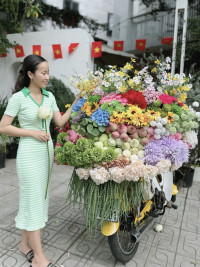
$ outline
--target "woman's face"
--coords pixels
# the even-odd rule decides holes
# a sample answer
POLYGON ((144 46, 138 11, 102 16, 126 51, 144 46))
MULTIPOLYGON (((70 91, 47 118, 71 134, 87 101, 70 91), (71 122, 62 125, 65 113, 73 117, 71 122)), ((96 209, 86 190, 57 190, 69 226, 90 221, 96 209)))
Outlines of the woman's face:
POLYGON ((38 65, 36 70, 35 73, 31 73, 30 71, 29 77, 31 78, 31 82, 35 84, 37 87, 41 88, 45 88, 47 86, 49 78, 49 67, 48 62, 44 61, 45 62, 42 62, 38 65))

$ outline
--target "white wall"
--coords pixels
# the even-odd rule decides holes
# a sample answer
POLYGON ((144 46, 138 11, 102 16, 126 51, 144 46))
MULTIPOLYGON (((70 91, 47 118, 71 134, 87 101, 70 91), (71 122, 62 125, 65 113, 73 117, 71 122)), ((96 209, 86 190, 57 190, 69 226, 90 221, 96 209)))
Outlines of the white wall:
MULTIPOLYGON (((32 32, 24 33, 23 35, 19 34, 9 34, 7 38, 11 41, 15 41, 21 45, 23 45, 25 56, 32 54, 32 45, 37 45, 41 44, 42 48, 41 55, 49 62, 50 68, 50 75, 62 80, 65 84, 69 86, 69 78, 76 73, 79 74, 79 73, 84 75, 87 72, 88 68, 93 69, 93 60, 91 57, 91 43, 93 39, 87 32, 81 29, 68 29, 64 30, 59 30, 44 32, 32 32), (52 44, 61 44, 63 58, 59 59, 54 59, 53 55, 52 44), (80 44, 72 54, 68 55, 68 47, 70 43, 74 43, 79 42, 80 44)), ((11 96, 14 85, 18 75, 19 70, 23 61, 24 57, 20 58, 16 58, 15 54, 14 49, 10 49, 10 52, 6 58, 0 58, 0 98, 9 97, 11 96)), ((72 87, 72 91, 77 92, 72 87)))

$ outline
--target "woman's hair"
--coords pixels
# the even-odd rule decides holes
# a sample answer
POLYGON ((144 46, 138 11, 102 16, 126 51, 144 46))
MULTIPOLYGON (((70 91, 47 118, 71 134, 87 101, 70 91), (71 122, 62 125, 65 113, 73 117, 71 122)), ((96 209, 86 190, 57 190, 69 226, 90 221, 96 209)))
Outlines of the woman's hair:
POLYGON ((15 93, 21 90, 25 87, 28 87, 30 83, 30 79, 27 73, 28 73, 29 70, 31 73, 35 73, 36 69, 37 71, 37 66, 42 62, 46 61, 43 57, 36 55, 30 55, 26 57, 25 56, 23 63, 22 68, 19 73, 20 73, 16 82, 15 87, 14 93, 15 93))

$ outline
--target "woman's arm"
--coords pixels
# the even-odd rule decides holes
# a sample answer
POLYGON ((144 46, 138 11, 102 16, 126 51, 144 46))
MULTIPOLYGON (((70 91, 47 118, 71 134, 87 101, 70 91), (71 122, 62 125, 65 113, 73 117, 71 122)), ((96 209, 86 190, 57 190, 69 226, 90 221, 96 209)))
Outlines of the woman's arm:
POLYGON ((58 127, 63 127, 70 118, 70 116, 72 111, 72 107, 75 103, 76 105, 76 103, 80 97, 80 92, 76 97, 70 108, 68 108, 68 109, 62 116, 61 113, 58 111, 54 111, 53 114, 53 119, 56 125, 60 126, 58 127))
POLYGON ((4 114, 1 120, 0 125, 0 134, 4 134, 9 136, 24 137, 33 137, 41 141, 47 142, 45 141, 49 140, 49 134, 44 131, 40 131, 28 129, 24 129, 16 127, 11 125, 14 118, 5 114, 4 114))

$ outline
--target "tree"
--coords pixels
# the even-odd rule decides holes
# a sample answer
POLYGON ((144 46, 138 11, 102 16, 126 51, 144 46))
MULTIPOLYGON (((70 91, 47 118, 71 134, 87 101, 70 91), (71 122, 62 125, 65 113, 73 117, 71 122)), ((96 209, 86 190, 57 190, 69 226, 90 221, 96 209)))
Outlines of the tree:
POLYGON ((68 7, 64 9, 59 9, 56 7, 48 5, 41 0, 0 0, 0 55, 4 55, 9 52, 8 48, 12 48, 16 45, 16 42, 11 43, 8 39, 6 35, 8 33, 22 33, 26 29, 33 31, 37 31, 43 20, 47 19, 51 19, 57 25, 62 28, 69 26, 73 28, 76 27, 82 27, 86 28, 94 36, 97 30, 105 29, 108 26, 105 24, 101 24, 85 16, 82 16, 78 11, 72 10, 68 7))

